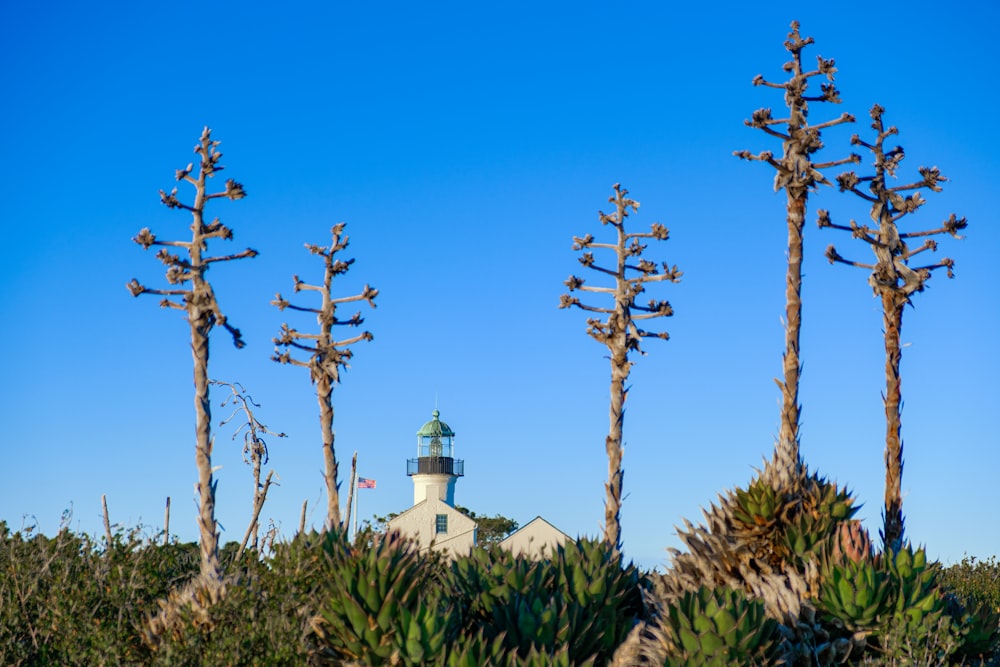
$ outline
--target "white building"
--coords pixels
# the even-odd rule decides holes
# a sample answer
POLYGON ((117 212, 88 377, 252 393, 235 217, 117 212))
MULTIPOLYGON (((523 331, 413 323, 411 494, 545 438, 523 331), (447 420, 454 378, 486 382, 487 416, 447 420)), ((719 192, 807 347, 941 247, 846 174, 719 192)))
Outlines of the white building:
POLYGON ((431 497, 420 502, 389 521, 389 530, 398 530, 416 539, 422 549, 431 549, 445 551, 454 556, 466 555, 476 543, 476 522, 439 498, 431 497))
POLYGON ((464 461, 454 458, 454 431, 439 419, 440 412, 435 409, 430 420, 417 433, 417 458, 407 460, 407 473, 412 479, 414 487, 414 506, 389 521, 389 530, 397 530, 416 539, 422 549, 446 550, 454 555, 467 554, 476 543, 476 522, 455 508, 455 485, 458 478, 464 475, 464 461))
MULTIPOLYGON (((455 508, 455 486, 458 478, 464 476, 464 461, 455 457, 455 433, 447 424, 439 420, 440 412, 435 409, 432 414, 432 420, 423 425, 417 433, 417 458, 407 460, 407 475, 411 477, 414 485, 414 506, 389 520, 389 530, 397 530, 416 539, 421 549, 443 550, 453 555, 465 555, 477 544, 476 522, 455 508)), ((541 517, 537 517, 501 542, 500 547, 535 558, 543 557, 545 552, 572 539, 541 517)))
POLYGON ((510 551, 516 555, 523 554, 533 559, 545 558, 554 549, 572 539, 539 515, 500 542, 500 548, 510 551))

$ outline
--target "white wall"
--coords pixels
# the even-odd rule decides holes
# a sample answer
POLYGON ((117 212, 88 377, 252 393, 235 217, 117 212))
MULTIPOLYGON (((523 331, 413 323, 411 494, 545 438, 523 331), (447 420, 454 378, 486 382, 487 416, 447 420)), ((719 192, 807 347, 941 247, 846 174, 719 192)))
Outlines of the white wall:
POLYGON ((428 498, 436 498, 444 501, 450 505, 454 505, 456 476, 441 474, 416 474, 411 476, 414 487, 414 506, 428 498))
POLYGON ((388 522, 390 530, 397 530, 416 539, 422 549, 431 548, 448 552, 454 555, 467 555, 475 544, 476 522, 438 498, 431 497, 421 502, 388 522), (448 516, 447 533, 436 533, 436 519, 439 514, 448 516))

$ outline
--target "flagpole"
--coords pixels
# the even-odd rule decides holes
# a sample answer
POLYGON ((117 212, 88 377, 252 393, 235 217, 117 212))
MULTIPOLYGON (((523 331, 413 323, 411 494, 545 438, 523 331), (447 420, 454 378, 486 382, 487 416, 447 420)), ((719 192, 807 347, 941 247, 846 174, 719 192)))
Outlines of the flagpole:
POLYGON ((353 509, 354 513, 353 524, 354 522, 353 538, 356 539, 358 530, 357 527, 358 505, 359 501, 359 496, 357 483, 358 477, 356 469, 355 469, 353 482, 354 486, 354 505, 353 509))

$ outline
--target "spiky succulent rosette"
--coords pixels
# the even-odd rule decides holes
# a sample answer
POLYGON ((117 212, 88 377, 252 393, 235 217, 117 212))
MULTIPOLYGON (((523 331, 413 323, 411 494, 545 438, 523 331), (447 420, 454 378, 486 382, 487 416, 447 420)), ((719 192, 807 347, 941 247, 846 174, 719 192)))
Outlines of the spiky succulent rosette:
POLYGON ((840 524, 850 520, 858 509, 847 491, 800 466, 797 474, 776 488, 764 474, 756 476, 745 489, 737 488, 720 495, 718 501, 703 511, 704 523, 697 526, 686 520, 677 533, 687 548, 687 552, 671 549, 672 567, 660 580, 660 592, 668 599, 703 586, 725 586, 746 591, 764 603, 769 615, 787 625, 794 624, 801 615, 802 602, 814 597, 818 589, 818 570, 814 557, 821 546, 832 537, 840 524))
POLYGON ((656 581, 650 605, 654 618, 640 636, 647 664, 660 664, 656 647, 666 645, 657 627, 662 611, 685 596, 703 589, 733 589, 762 604, 767 616, 779 622, 788 661, 836 660, 851 653, 850 642, 828 631, 814 612, 821 585, 820 554, 858 510, 849 492, 817 474, 810 474, 805 465, 795 467, 794 474, 782 476, 767 474, 768 465, 744 488, 736 488, 719 495, 718 500, 703 511, 703 523, 696 525, 686 519, 677 532, 687 550, 668 549, 672 557, 671 568, 656 581))

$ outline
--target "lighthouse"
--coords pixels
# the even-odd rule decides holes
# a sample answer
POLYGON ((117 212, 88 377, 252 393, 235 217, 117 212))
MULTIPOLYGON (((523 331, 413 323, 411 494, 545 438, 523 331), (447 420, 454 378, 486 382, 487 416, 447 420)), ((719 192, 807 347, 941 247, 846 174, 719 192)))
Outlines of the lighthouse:
POLYGON ((411 477, 414 485, 414 503, 412 507, 389 520, 389 529, 399 531, 413 538, 424 549, 439 550, 451 556, 467 555, 476 543, 477 525, 473 519, 455 508, 455 484, 458 478, 464 475, 464 461, 455 458, 454 439, 456 434, 448 425, 440 420, 440 412, 435 409, 430 420, 417 431, 417 458, 407 460, 407 475, 411 477))
MULTIPOLYGON (((464 461, 455 457, 455 433, 440 417, 439 411, 435 409, 430 420, 417 431, 417 458, 407 459, 407 475, 412 478, 414 489, 413 506, 390 519, 387 525, 390 531, 398 531, 415 540, 421 550, 436 550, 450 557, 467 555, 477 543, 477 522, 455 507, 455 485, 458 478, 464 476, 464 461)), ((500 547, 516 553, 524 553, 533 558, 542 558, 557 546, 572 539, 539 516, 501 542, 500 547)))
POLYGON ((414 506, 428 499, 440 500, 453 507, 455 503, 455 484, 458 478, 464 475, 464 461, 455 458, 454 443, 455 433, 446 423, 440 420, 440 413, 436 408, 432 414, 432 419, 423 425, 417 432, 417 458, 407 460, 407 475, 411 477, 414 485, 414 506))

